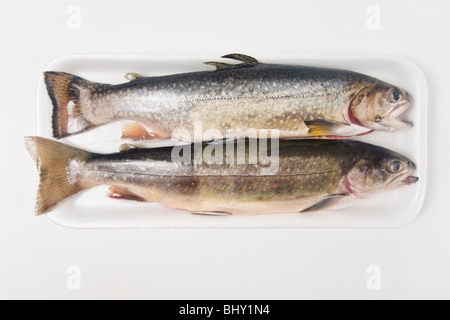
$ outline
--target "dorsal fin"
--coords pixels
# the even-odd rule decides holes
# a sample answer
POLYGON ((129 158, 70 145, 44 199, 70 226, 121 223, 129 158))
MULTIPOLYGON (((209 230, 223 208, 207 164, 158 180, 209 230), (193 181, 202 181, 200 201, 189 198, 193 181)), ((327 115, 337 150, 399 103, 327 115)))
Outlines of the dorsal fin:
POLYGON ((217 68, 217 71, 240 68, 256 66, 259 62, 254 58, 246 55, 234 53, 232 54, 228 54, 221 57, 240 61, 243 63, 237 64, 231 64, 209 61, 211 62, 205 62, 204 64, 213 66, 217 68))
POLYGON ((243 62, 244 64, 255 65, 259 63, 256 59, 250 56, 244 55, 245 54, 231 53, 233 54, 228 54, 221 57, 224 58, 225 58, 237 60, 243 62))

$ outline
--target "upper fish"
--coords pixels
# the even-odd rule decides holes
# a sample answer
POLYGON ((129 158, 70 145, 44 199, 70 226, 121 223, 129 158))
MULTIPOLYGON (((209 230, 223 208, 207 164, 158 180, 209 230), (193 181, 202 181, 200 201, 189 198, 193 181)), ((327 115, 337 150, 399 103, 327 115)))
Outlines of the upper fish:
POLYGON ((403 89, 370 76, 347 70, 291 65, 259 63, 255 58, 240 54, 231 54, 221 57, 241 61, 236 64, 217 62, 206 62, 206 64, 216 67, 216 71, 205 71, 153 77, 144 77, 135 73, 126 74, 128 82, 116 85, 92 82, 64 72, 45 72, 44 77, 48 92, 53 104, 53 137, 60 138, 79 133, 118 120, 132 120, 124 128, 122 137, 139 139, 156 138, 173 138, 188 142, 206 141, 219 138, 261 138, 260 130, 277 130, 279 138, 329 138, 340 139, 369 133, 375 130, 390 131, 412 127, 412 122, 402 119, 402 114, 412 105, 412 97, 403 89))

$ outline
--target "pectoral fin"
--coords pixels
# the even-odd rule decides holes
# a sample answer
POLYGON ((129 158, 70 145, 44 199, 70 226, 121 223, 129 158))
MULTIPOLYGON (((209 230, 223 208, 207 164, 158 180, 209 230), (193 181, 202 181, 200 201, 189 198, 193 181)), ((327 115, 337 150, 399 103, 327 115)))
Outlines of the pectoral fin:
POLYGON ((131 123, 124 125, 122 132, 122 139, 133 139, 137 140, 148 139, 158 139, 162 138, 157 134, 151 131, 150 129, 143 125, 139 123, 131 123))
POLYGON ((321 119, 316 119, 318 120, 304 121, 305 125, 309 128, 309 134, 312 136, 326 136, 335 134, 341 132, 345 131, 345 130, 348 126, 347 124, 321 119))
POLYGON ((315 212, 318 211, 328 210, 332 209, 336 207, 340 201, 344 200, 346 197, 345 195, 337 194, 336 195, 332 195, 325 198, 317 202, 317 203, 310 207, 301 211, 301 213, 315 212))

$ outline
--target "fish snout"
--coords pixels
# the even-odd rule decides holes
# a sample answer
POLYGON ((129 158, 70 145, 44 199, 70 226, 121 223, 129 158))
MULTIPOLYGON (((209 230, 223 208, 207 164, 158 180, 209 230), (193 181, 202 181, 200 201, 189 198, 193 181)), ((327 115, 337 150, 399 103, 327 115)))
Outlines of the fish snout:
POLYGON ((407 164, 408 170, 406 178, 402 180, 402 183, 406 185, 415 184, 419 179, 420 178, 414 175, 413 175, 417 168, 415 163, 413 161, 409 160, 407 160, 407 164))

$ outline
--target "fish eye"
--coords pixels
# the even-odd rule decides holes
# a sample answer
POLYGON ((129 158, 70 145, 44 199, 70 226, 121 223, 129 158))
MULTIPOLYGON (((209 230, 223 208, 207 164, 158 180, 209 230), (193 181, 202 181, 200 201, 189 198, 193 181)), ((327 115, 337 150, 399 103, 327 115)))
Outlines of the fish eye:
POLYGON ((394 173, 398 172, 402 169, 402 165, 400 161, 399 160, 395 160, 390 163, 388 170, 390 173, 394 173))
POLYGON ((402 98, 402 94, 401 93, 398 89, 394 89, 394 91, 393 89, 390 95, 391 96, 391 100, 396 102, 400 100, 402 98))

